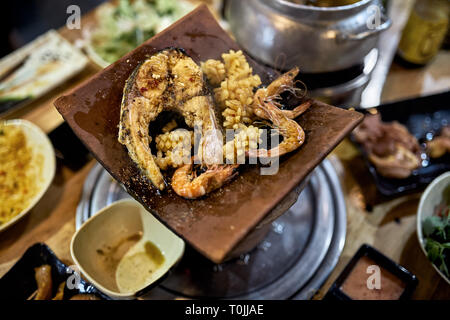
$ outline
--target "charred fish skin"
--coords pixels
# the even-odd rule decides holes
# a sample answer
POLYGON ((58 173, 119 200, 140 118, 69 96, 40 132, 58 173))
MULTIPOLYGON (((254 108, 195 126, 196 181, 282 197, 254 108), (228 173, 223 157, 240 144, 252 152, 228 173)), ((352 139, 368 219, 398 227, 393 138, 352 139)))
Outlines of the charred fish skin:
MULTIPOLYGON (((153 87, 148 89, 149 93, 144 96, 139 90, 137 83, 142 78, 141 72, 150 66, 161 67, 164 69, 164 57, 155 55, 136 68, 127 81, 124 90, 124 94, 121 109, 121 114, 119 130, 119 142, 125 145, 131 158, 142 171, 144 174, 158 189, 163 190, 166 184, 162 175, 154 160, 150 147, 149 124, 156 116, 162 106, 160 102, 161 97, 166 87, 162 79, 153 87)), ((161 72, 164 76, 164 70, 157 69, 154 73, 161 78, 161 72)))
POLYGON ((122 98, 118 140, 121 144, 125 145, 132 160, 157 189, 163 190, 167 185, 150 149, 150 139, 151 122, 164 110, 177 112, 183 116, 187 125, 191 127, 200 125, 204 134, 208 137, 200 142, 201 150, 221 149, 223 142, 219 134, 220 130, 216 117, 212 96, 206 85, 202 71, 199 65, 180 48, 168 48, 154 54, 135 68, 125 84, 122 98))

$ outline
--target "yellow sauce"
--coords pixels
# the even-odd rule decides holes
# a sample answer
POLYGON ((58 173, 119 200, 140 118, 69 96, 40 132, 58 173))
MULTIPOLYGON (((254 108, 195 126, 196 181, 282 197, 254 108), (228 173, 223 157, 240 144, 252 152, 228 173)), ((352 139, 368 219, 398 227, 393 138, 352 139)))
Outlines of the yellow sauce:
POLYGON ((140 232, 123 238, 119 240, 114 245, 104 245, 97 250, 97 264, 101 270, 98 281, 105 287, 110 290, 118 292, 134 292, 144 288, 151 280, 155 273, 165 262, 165 257, 156 245, 150 241, 146 241, 143 245, 143 250, 136 250, 142 238, 142 233, 140 232))
POLYGON ((148 241, 144 245, 145 251, 136 253, 132 255, 124 257, 120 262, 117 267, 115 278, 116 278, 116 282, 120 292, 133 292, 141 289, 153 278, 154 274, 158 269, 164 263, 165 259, 163 255, 157 246, 148 241))
POLYGON ((97 249, 97 259, 96 264, 102 272, 99 272, 97 281, 103 285, 106 288, 113 291, 117 291, 119 290, 115 280, 115 274, 118 266, 120 262, 127 252, 138 243, 142 236, 141 232, 133 234, 118 240, 117 242, 111 245, 104 245, 97 249))

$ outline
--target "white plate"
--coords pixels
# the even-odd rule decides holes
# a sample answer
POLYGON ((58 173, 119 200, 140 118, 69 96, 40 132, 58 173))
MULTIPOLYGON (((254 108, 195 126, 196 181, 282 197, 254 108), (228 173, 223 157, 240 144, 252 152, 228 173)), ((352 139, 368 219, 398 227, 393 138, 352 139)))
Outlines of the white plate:
POLYGON ((50 141, 46 134, 38 127, 29 121, 23 120, 9 120, 2 122, 4 125, 18 127, 22 130, 26 137, 27 145, 32 148, 33 154, 33 159, 37 159, 38 155, 42 155, 43 159, 42 168, 42 175, 39 183, 37 187, 39 190, 26 209, 25 209, 9 221, 2 225, 0 225, 0 232, 8 228, 26 215, 36 204, 42 197, 50 185, 54 177, 56 165, 55 162, 55 155, 54 150, 50 141))
MULTIPOLYGON (((427 259, 428 259, 427 253, 425 249, 425 242, 423 234, 423 222, 425 218, 434 214, 435 209, 442 201, 442 193, 445 188, 450 184, 450 172, 448 172, 443 174, 438 177, 427 187, 425 191, 421 197, 417 214, 417 234, 420 245, 427 259)), ((435 269, 448 284, 450 284, 450 280, 432 263, 432 264, 435 269)))
POLYGON ((54 30, 50 30, 21 48, 0 59, 0 77, 4 77, 17 67, 15 71, 0 82, 1 93, 0 98, 4 102, 17 100, 17 104, 6 109, 1 113, 9 112, 13 109, 18 108, 42 96, 84 69, 89 59, 78 49, 54 30), (49 60, 49 56, 54 58, 49 60))

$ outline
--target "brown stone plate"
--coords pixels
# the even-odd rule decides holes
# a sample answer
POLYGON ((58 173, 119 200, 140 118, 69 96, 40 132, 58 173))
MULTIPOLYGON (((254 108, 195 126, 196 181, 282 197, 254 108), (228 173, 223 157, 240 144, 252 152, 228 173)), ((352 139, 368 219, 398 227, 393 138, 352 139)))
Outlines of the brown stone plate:
MULTIPOLYGON (((162 193, 157 192, 139 170, 129 157, 126 148, 117 141, 121 98, 125 81, 136 66, 148 56, 167 47, 181 47, 197 62, 212 58, 219 59, 222 53, 227 52, 231 49, 238 50, 238 46, 219 25, 205 6, 201 6, 162 32, 152 38, 110 66, 100 72, 55 102, 56 107, 76 134, 112 176, 125 186, 128 192, 166 225, 206 257, 217 263, 223 261, 231 251, 293 188, 297 186, 362 119, 362 114, 352 111, 348 111, 314 101, 313 106, 298 120, 306 133, 306 141, 303 146, 280 160, 279 172, 275 175, 260 175, 260 168, 256 165, 244 167, 239 176, 225 186, 201 199, 187 200, 176 195, 170 188, 162 193)), ((275 72, 258 64, 254 60, 248 59, 255 73, 259 74, 264 84, 269 83, 275 72)))

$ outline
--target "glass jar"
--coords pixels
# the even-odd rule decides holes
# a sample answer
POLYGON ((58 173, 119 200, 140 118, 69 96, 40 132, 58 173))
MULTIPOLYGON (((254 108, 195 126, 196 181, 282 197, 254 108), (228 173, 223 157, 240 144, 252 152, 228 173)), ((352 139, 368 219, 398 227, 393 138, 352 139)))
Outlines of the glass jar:
POLYGON ((407 62, 417 65, 424 65, 430 61, 437 53, 441 47, 446 34, 449 23, 449 0, 417 0, 402 34, 398 49, 398 56, 407 62))

